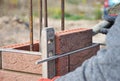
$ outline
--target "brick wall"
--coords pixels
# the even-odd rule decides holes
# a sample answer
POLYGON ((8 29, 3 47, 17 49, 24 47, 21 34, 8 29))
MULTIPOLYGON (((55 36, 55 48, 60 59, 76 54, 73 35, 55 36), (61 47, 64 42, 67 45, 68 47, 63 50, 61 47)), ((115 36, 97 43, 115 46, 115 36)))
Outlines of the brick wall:
MULTIPOLYGON (((41 64, 37 65, 35 65, 35 61, 42 58, 41 57, 40 55, 31 55, 18 53, 2 52, 2 69, 0 71, 0 81, 37 81, 37 79, 41 77, 42 73, 41 71, 42 69, 41 64), (33 78, 31 77, 34 76, 33 78)), ((78 28, 80 29, 76 29, 64 31, 56 33, 55 37, 56 45, 56 54, 60 54, 65 53, 82 48, 83 48, 87 46, 91 46, 92 44, 92 30, 90 29, 82 28, 78 28)), ((99 48, 99 46, 94 46, 96 47, 93 47, 83 51, 75 53, 74 55, 70 55, 68 56, 62 57, 56 60, 56 64, 57 72, 56 70, 57 75, 63 75, 69 72, 74 70, 76 68, 81 65, 83 61, 87 59, 96 54, 96 53, 99 48)), ((19 44, 7 46, 3 47, 5 48, 12 48, 22 50, 29 50, 29 43, 24 43, 26 44, 19 44)), ((37 40, 34 45, 34 50, 37 51, 39 50, 39 44, 37 40)))
POLYGON ((40 75, 36 75, 24 73, 17 72, 11 71, 0 70, 0 81, 38 81, 39 80, 41 76, 40 75))
MULTIPOLYGON (((25 54, 14 52, 15 53, 11 52, 1 52, 2 56, 1 55, 2 59, 2 69, 0 71, 0 81, 39 81, 37 80, 41 77, 42 73, 42 67, 41 67, 42 65, 41 64, 37 65, 35 64, 36 60, 41 59, 41 56, 39 55, 33 55, 25 54)), ((5 48, 11 48, 19 50, 30 50, 29 47, 30 43, 28 42, 21 44, 15 44, 2 47, 5 48)), ((35 41, 34 46, 34 51, 36 51, 36 53, 39 49, 39 45, 38 41, 35 41)))
MULTIPOLYGON (((26 43, 14 44, 1 47, 4 48, 9 48, 21 50, 25 50, 29 51, 30 49, 30 42, 24 42, 26 43)), ((39 41, 34 41, 34 51, 39 51, 39 41)))
POLYGON ((99 44, 98 46, 95 46, 86 50, 73 54, 75 55, 70 55, 69 60, 70 58, 70 64, 69 62, 70 69, 69 67, 70 70, 68 71, 73 71, 74 70, 81 65, 84 61, 93 56, 96 54, 99 48, 99 44))
MULTIPOLYGON (((56 34, 56 54, 60 54, 65 53, 72 51, 92 45, 92 30, 90 29, 82 28, 78 28, 80 29, 76 29, 64 31, 57 33, 56 34)), ((79 52, 73 55, 63 57, 56 60, 57 74, 58 76, 63 75, 73 70, 77 67, 80 66, 83 61, 87 59, 96 54, 96 53, 99 48, 99 46, 97 46, 83 51, 81 52, 79 52)))
POLYGON ((41 57, 40 55, 32 55, 17 53, 3 52, 2 51, 3 56, 2 54, 3 61, 2 59, 2 68, 4 69, 18 71, 32 73, 39 74, 43 73, 41 71, 42 67, 41 69, 41 64, 37 65, 34 63, 38 60, 42 58, 41 57))

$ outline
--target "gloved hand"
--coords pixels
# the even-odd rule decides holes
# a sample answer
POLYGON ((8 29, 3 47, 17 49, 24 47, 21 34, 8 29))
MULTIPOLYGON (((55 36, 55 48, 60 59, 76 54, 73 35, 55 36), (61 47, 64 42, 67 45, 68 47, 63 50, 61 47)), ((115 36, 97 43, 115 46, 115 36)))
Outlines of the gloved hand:
POLYGON ((55 77, 52 79, 42 78, 39 80, 37 81, 53 81, 58 78, 60 77, 58 76, 56 77, 55 77))

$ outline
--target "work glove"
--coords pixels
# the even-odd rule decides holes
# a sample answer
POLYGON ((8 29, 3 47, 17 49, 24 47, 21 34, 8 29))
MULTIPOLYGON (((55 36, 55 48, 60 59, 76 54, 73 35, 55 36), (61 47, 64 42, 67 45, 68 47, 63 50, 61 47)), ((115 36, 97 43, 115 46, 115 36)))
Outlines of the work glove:
POLYGON ((39 80, 37 81, 53 81, 57 79, 58 78, 60 77, 58 76, 56 77, 55 77, 52 79, 42 78, 39 80))

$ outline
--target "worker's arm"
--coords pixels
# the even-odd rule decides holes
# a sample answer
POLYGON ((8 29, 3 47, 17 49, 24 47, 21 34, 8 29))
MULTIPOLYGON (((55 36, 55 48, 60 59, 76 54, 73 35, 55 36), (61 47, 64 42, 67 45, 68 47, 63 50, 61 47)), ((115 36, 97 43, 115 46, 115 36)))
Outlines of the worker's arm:
MULTIPOLYGON (((103 49, 99 51, 98 52, 96 56, 94 56, 88 60, 85 61, 82 65, 82 66, 77 68, 76 70, 65 75, 60 77, 61 78, 57 78, 54 80, 49 80, 52 81, 120 81, 120 76, 119 78, 120 74, 120 15, 119 15, 116 20, 114 25, 111 28, 107 36, 106 43, 106 47, 108 48, 104 49, 103 49)), ((46 81, 48 80, 43 80, 46 81)))
POLYGON ((56 81, 120 81, 120 76, 119 78, 120 74, 120 15, 119 15, 116 20, 114 25, 111 28, 107 36, 106 42, 107 46, 107 48, 105 49, 101 49, 103 50, 98 51, 97 55, 88 60, 84 62, 82 66, 78 68, 74 71, 65 75, 66 76, 63 76, 55 80, 56 81))

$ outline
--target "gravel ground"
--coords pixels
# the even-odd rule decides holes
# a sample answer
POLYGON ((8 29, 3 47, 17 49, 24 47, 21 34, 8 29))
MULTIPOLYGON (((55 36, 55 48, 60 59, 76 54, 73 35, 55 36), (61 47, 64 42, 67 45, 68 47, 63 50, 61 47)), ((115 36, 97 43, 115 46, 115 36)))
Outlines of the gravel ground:
MULTIPOLYGON (((26 22, 20 19, 21 18, 14 17, 2 16, 4 17, 0 17, 0 47, 3 46, 12 44, 21 43, 28 42, 30 38, 29 37, 29 27, 28 22, 26 22)), ((101 21, 102 20, 80 20, 74 21, 70 20, 68 21, 69 20, 65 21, 65 29, 68 30, 68 29, 81 28, 85 27, 86 28, 91 28, 95 25, 101 21)), ((39 18, 34 18, 34 40, 39 40, 39 18)), ((60 22, 61 24, 60 20, 51 19, 47 20, 49 21, 49 27, 54 27, 56 32, 60 31, 60 25, 61 27, 60 22)), ((101 34, 99 34, 93 37, 93 42, 101 43, 105 42, 105 35, 101 34)))

